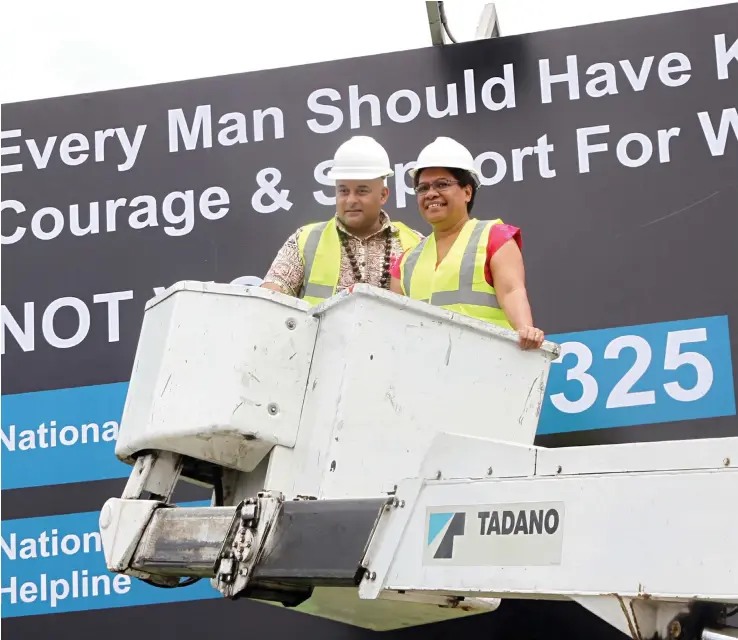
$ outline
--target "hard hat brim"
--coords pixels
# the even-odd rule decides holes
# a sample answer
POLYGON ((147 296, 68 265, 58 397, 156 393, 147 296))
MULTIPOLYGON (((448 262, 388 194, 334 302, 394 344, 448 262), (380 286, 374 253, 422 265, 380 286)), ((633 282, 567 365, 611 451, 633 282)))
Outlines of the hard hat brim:
POLYGON ((417 173, 425 169, 431 168, 450 169, 454 169, 466 171, 470 174, 475 182, 477 187, 481 186, 481 180, 476 169, 471 169, 464 167, 459 167, 448 165, 432 164, 434 165, 425 165, 413 168, 407 171, 409 176, 414 179, 417 173))
POLYGON ((348 180, 358 180, 381 179, 391 177, 395 174, 392 170, 386 171, 373 171, 357 169, 358 170, 338 170, 330 169, 326 175, 327 178, 333 180, 339 180, 343 179, 348 180))

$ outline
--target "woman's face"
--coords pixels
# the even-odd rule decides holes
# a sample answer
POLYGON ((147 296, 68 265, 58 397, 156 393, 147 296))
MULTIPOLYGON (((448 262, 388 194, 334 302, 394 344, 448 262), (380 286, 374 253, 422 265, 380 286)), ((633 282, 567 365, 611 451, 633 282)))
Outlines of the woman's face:
POLYGON ((467 214, 467 203, 471 200, 472 190, 471 186, 461 187, 451 172, 443 168, 428 168, 421 171, 416 189, 417 199, 420 213, 429 224, 434 225, 441 223, 454 223, 467 214))

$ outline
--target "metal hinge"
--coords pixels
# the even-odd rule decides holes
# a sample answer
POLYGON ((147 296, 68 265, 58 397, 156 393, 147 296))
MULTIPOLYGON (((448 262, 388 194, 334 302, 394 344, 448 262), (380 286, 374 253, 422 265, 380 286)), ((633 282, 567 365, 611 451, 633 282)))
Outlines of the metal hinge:
POLYGON ((219 554, 214 566, 215 577, 213 581, 215 587, 226 597, 232 598, 246 588, 254 568, 260 558, 284 499, 280 492, 260 492, 257 497, 243 500, 237 507, 227 535, 224 540, 219 554))

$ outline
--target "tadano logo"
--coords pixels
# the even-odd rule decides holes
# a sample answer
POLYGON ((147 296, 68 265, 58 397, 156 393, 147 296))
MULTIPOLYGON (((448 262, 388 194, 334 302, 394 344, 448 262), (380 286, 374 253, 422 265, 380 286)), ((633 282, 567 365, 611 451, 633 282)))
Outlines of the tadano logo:
POLYGON ((466 512, 449 512, 447 513, 432 513, 429 515, 428 528, 428 536, 427 545, 430 546, 437 543, 437 547, 433 556, 434 559, 449 559, 453 557, 454 542, 455 536, 463 536, 465 532, 466 512))
POLYGON ((428 566, 456 567, 483 566, 548 566, 561 564, 564 535, 565 504, 561 501, 516 503, 460 505, 436 505, 427 508, 425 519, 425 543, 423 547, 423 565, 428 566))

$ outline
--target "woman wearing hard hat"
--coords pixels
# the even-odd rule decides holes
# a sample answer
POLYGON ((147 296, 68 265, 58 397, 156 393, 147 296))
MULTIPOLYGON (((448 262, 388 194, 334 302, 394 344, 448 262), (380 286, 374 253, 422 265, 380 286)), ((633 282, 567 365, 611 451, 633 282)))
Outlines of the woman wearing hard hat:
POLYGON ((522 349, 540 348, 545 334, 534 326, 526 289, 519 229, 505 224, 500 219, 480 220, 469 217, 480 183, 472 155, 463 145, 448 137, 439 137, 420 152, 415 168, 411 172, 420 212, 433 229, 433 233, 401 256, 393 266, 390 288, 393 292, 428 302, 437 306, 517 331, 522 349))

